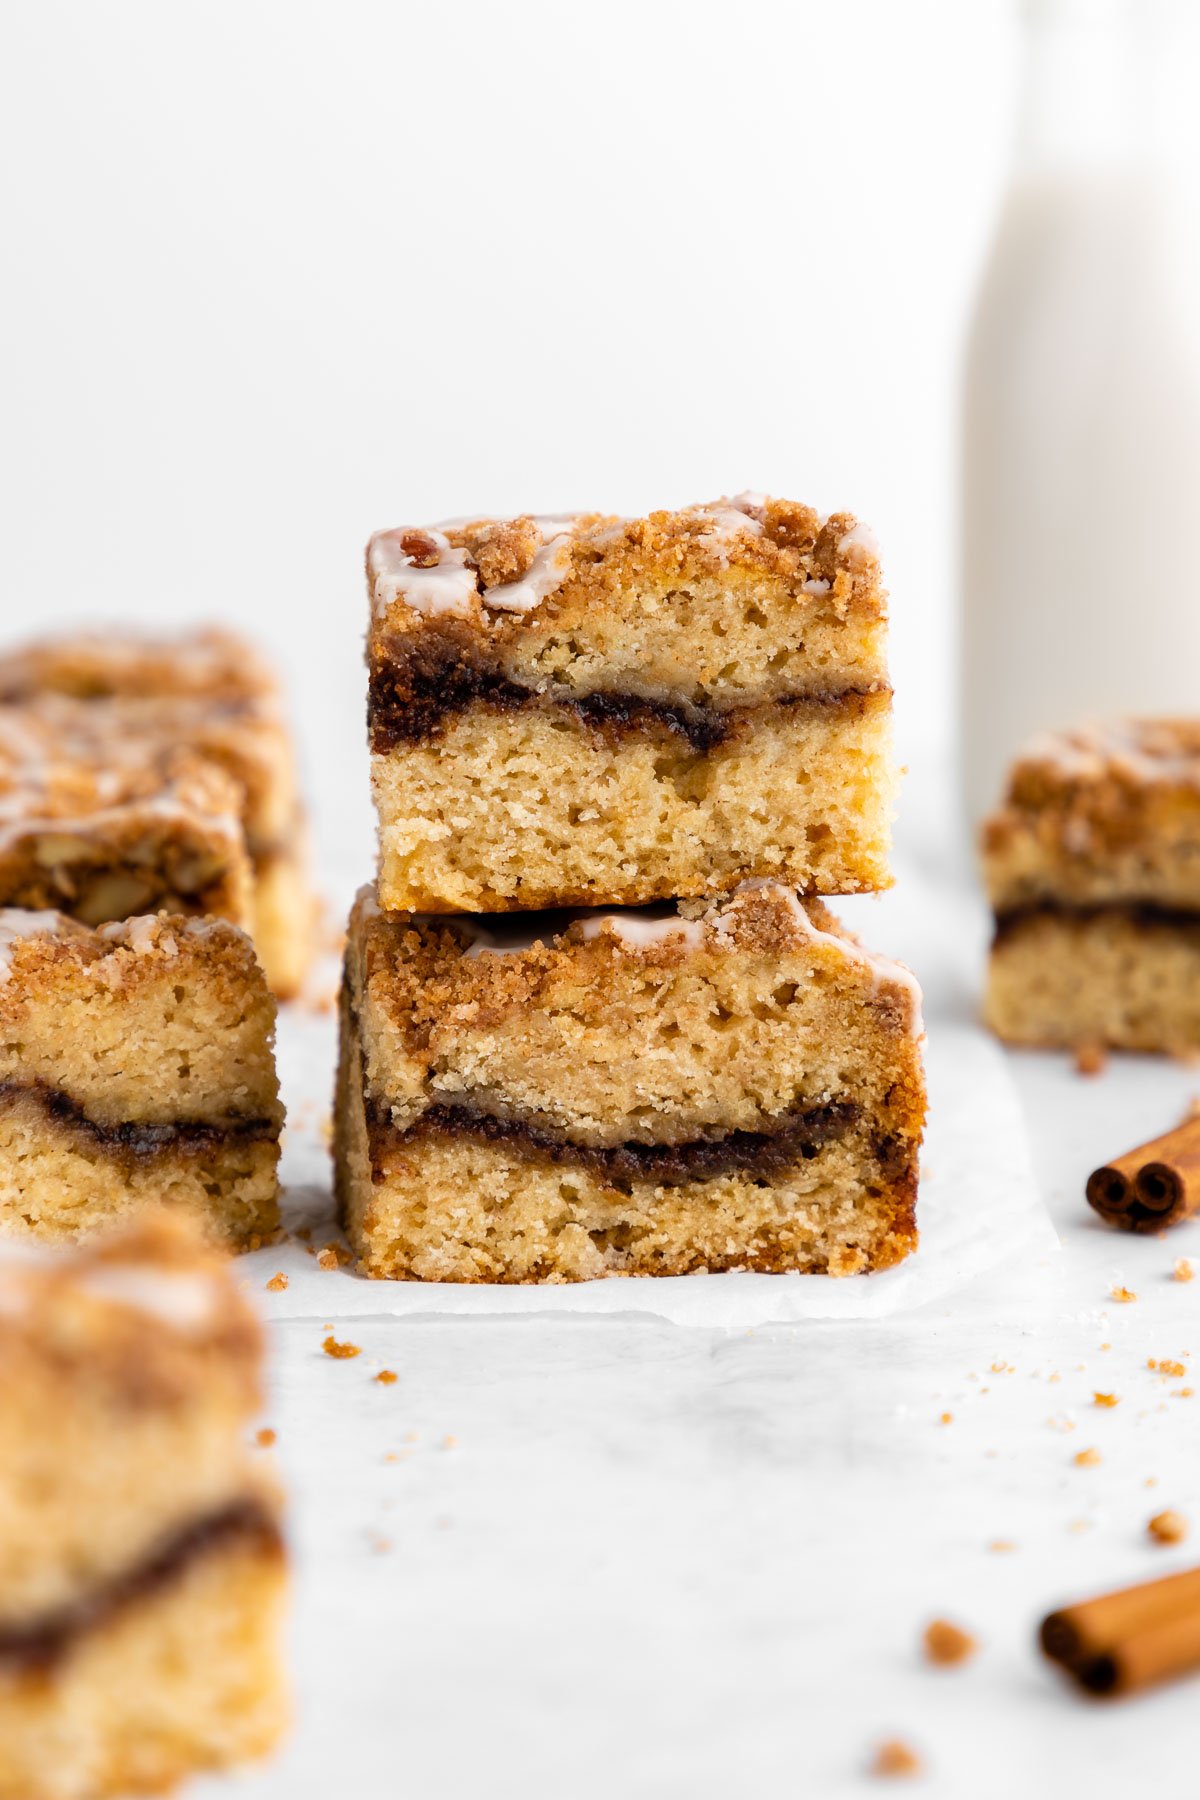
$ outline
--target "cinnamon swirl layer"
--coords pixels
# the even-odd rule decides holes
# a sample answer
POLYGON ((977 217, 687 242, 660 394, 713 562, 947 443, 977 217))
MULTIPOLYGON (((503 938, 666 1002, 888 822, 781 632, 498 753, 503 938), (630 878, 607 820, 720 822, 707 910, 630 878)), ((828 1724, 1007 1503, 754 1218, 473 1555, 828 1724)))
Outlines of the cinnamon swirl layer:
POLYGON ((229 1116, 223 1119, 178 1119, 166 1121, 125 1120, 114 1123, 99 1121, 67 1093, 43 1081, 0 1079, 0 1111, 22 1113, 54 1130, 66 1132, 100 1151, 143 1159, 167 1153, 204 1156, 229 1143, 277 1143, 280 1126, 276 1117, 229 1116))
POLYGON ((64 1658, 83 1635, 109 1625, 116 1617, 177 1582, 190 1567, 202 1559, 243 1548, 270 1559, 282 1559, 283 1541, 275 1512, 257 1495, 247 1495, 188 1523, 149 1549, 143 1558, 118 1575, 84 1591, 51 1612, 25 1619, 0 1619, 0 1669, 14 1664, 46 1671, 64 1658))
POLYGON ((427 743, 443 736, 449 721, 477 707, 498 716, 534 709, 569 720, 604 743, 615 745, 636 736, 673 736, 701 754, 752 730, 765 709, 802 710, 847 719, 860 715, 873 695, 891 696, 887 683, 832 685, 764 695, 737 705, 711 705, 680 692, 641 692, 606 686, 580 691, 566 685, 515 680, 474 641, 444 630, 385 640, 372 655, 368 693, 368 731, 372 752, 385 755, 403 745, 427 743))

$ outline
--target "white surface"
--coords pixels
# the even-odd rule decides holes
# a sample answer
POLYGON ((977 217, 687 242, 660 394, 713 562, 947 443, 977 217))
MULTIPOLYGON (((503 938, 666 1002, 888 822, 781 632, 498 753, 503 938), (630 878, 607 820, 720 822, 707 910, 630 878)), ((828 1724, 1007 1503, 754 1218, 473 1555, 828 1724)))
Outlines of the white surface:
MULTIPOLYGON (((715 1800, 758 1792, 835 1796, 879 1791, 863 1769, 877 1739, 898 1733, 919 1747, 929 1770, 920 1790, 950 1800, 1053 1796, 1080 1782, 1098 1800, 1138 1791, 1190 1798, 1195 1683, 1110 1708, 1079 1700, 1034 1651, 1036 1621, 1055 1603, 1188 1563, 1194 1552, 1150 1545, 1145 1521, 1169 1504, 1200 1525, 1199 1403, 1146 1368, 1147 1359, 1191 1357, 1200 1287, 1171 1279, 1176 1256, 1200 1257, 1200 1224, 1161 1240, 1123 1237, 1099 1225, 1081 1199, 1089 1168, 1174 1121, 1200 1084, 1200 1073, 1150 1061, 1118 1062, 1090 1081, 1057 1058, 1010 1058, 1030 1118, 1038 1169, 1064 1241, 901 1317, 740 1329, 677 1326, 644 1316, 402 1317, 363 1313, 340 1322, 333 1296, 379 1286, 314 1272, 331 1301, 323 1316, 274 1320, 275 1395, 269 1414, 291 1491, 298 1572, 295 1650, 299 1690, 298 1730, 274 1767, 196 1791, 262 1800, 519 1797, 715 1800), (960 1671, 930 1670, 918 1653, 921 1627, 939 1614, 978 1635, 979 1657, 960 1671), (320 1350, 328 1327, 362 1354, 336 1362, 320 1350), (1094 1444, 1103 1464, 1078 1469, 1073 1454, 1094 1444), (1094 1390, 1119 1394, 1115 1410, 1095 1407, 1094 1390), (1112 1285, 1128 1284, 1138 1301, 1114 1303, 1112 1285)), ((897 896, 840 905, 881 949, 908 951, 927 980, 931 1034, 946 1047, 969 1036, 979 937, 949 879, 930 864, 902 876, 929 900, 918 916, 897 896)), ((957 1201, 1020 1220, 1032 1195, 989 1187, 989 1140, 979 1138, 977 1176, 963 1175, 957 1201)), ((313 1106, 288 1150, 315 1203, 324 1159, 313 1106)))

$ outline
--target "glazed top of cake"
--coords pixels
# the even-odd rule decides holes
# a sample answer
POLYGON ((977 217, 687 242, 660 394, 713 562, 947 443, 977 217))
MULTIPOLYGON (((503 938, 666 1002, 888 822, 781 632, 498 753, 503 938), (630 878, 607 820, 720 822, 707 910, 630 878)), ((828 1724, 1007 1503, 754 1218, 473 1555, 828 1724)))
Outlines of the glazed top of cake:
POLYGON ((161 914, 137 916, 92 927, 56 911, 0 908, 0 1013, 20 1006, 26 993, 47 985, 100 981, 108 990, 135 985, 154 969, 201 960, 214 976, 244 985, 250 975, 258 987, 262 979, 250 938, 238 927, 222 919, 161 914))
POLYGON ((823 518, 807 507, 754 494, 631 520, 596 514, 449 521, 439 528, 392 530, 373 537, 366 553, 373 612, 368 640, 370 730, 375 751, 421 739, 470 706, 559 705, 597 696, 620 712, 648 702, 711 728, 736 709, 805 702, 823 705, 887 692, 886 601, 872 539, 849 513, 823 518))
POLYGON ((1168 785, 1200 791, 1200 719, 1148 718, 1089 723, 1073 729, 1036 735, 1022 748, 1011 770, 1007 799, 1010 804, 1033 806, 1061 799, 1070 792, 1117 784, 1124 786, 1168 785))
MULTIPOLYGON (((732 896, 712 900, 696 899, 636 908, 576 909, 496 915, 443 915, 409 918, 381 913, 371 886, 360 890, 350 928, 380 933, 380 956, 368 956, 370 978, 388 989, 390 949, 384 941, 389 933, 406 934, 408 954, 421 967, 422 1007, 437 1013, 459 1006, 504 1012, 532 1003, 545 977, 558 975, 568 963, 585 969, 591 959, 614 957, 658 967, 683 962, 691 955, 745 952, 777 956, 809 948, 865 981, 869 999, 880 1002, 899 1030, 918 1037, 922 1031, 921 992, 915 976, 905 966, 865 948, 818 900, 800 900, 793 889, 768 879, 745 881, 732 896)), ((411 1004, 411 983, 398 983, 397 1006, 411 1004)))
POLYGON ((57 693, 81 699, 192 697, 231 704, 273 704, 278 694, 273 671, 254 647, 235 633, 214 626, 175 634, 142 633, 123 628, 105 630, 89 629, 31 641, 0 654, 0 701, 10 701, 41 693, 57 693))
POLYGON ((28 702, 0 707, 0 846, 15 833, 26 834, 35 823, 90 819, 98 827, 114 814, 130 810, 204 823, 204 829, 240 838, 243 787, 232 775, 209 758, 180 745, 181 728, 164 717, 157 732, 130 731, 123 702, 86 702, 48 693, 28 702))
POLYGON ((736 568, 783 582, 794 592, 821 599, 836 588, 846 604, 882 611, 877 552, 871 534, 847 512, 823 518, 809 507, 760 495, 746 494, 635 519, 595 513, 448 520, 436 526, 401 527, 375 533, 367 548, 368 581, 376 620, 397 629, 411 629, 414 619, 461 618, 486 629, 510 628, 550 599, 584 591, 600 602, 630 585, 689 573, 708 575, 736 568))

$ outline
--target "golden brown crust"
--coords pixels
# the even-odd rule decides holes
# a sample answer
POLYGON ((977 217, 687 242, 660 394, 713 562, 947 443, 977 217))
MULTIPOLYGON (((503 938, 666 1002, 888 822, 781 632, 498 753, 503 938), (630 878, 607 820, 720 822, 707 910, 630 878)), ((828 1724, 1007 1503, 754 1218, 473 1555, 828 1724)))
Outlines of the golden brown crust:
POLYGON ((227 921, 166 914, 140 916, 91 927, 62 914, 0 909, 0 1019, 22 1020, 32 1002, 48 991, 64 997, 84 998, 98 981, 106 990, 136 998, 141 988, 160 980, 165 965, 179 980, 199 977, 223 999, 240 1000, 248 987, 259 991, 262 977, 247 933, 227 921))
MULTIPOLYGON (((513 921, 518 939, 531 936, 530 947, 501 954, 477 954, 479 946, 501 922, 474 917, 398 915, 379 911, 372 888, 359 891, 349 926, 351 954, 361 957, 362 985, 370 990, 372 1005, 414 1046, 426 1045, 431 1030, 450 1018, 461 1028, 483 1029, 555 1001, 575 987, 600 1009, 618 966, 648 970, 678 968, 699 951, 724 955, 733 951, 773 958, 813 947, 813 931, 829 939, 823 955, 834 966, 848 953, 868 956, 859 941, 818 899, 799 902, 795 893, 775 882, 747 883, 729 899, 682 901, 672 906, 610 911, 603 908, 520 915, 513 921), (667 935, 650 943, 621 933, 625 916, 634 931, 656 922, 667 935), (680 930, 670 929, 675 914, 680 930)), ((873 960, 874 999, 899 1033, 911 1035, 918 1026, 919 996, 909 974, 881 958, 873 960)))
POLYGON ((123 626, 100 631, 86 630, 30 641, 0 653, 0 704, 55 692, 87 700, 112 697, 151 698, 194 696, 225 703, 275 701, 279 690, 272 668, 245 637, 215 626, 172 635, 135 632, 123 626))
MULTIPOLYGON (((582 615, 640 587, 667 587, 673 582, 739 570, 777 583, 796 598, 805 599, 805 583, 829 582, 835 610, 844 616, 856 608, 881 618, 885 611, 877 558, 853 514, 842 512, 823 518, 808 506, 782 499, 742 497, 708 506, 656 511, 640 519, 594 513, 577 515, 572 522, 565 577, 551 599, 559 614, 582 615), (731 532, 720 528, 720 517, 731 511, 741 511, 756 529, 731 532)), ((467 617, 501 636, 518 634, 535 623, 530 613, 488 613, 484 603, 489 589, 527 573, 537 547, 551 538, 557 527, 548 523, 539 530, 528 514, 513 520, 485 518, 445 526, 444 536, 452 546, 465 548, 478 571, 481 594, 473 598, 467 617)), ((403 604, 384 608, 389 627, 401 632, 420 628, 422 616, 403 604)))
POLYGON ((1076 904, 1122 900, 1200 907, 1200 722, 1192 720, 1127 720, 1042 736, 1013 765, 1004 802, 984 823, 981 841, 988 894, 998 912, 1053 898, 1076 904))

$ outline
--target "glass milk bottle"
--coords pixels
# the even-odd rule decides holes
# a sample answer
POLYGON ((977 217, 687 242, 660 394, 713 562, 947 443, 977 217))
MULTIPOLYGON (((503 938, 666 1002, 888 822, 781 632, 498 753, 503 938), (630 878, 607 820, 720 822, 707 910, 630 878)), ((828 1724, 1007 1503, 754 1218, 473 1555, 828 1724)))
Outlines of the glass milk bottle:
POLYGON ((972 823, 995 801, 1011 754, 1030 733, 1106 714, 1200 712, 1200 300, 1193 262, 1195 191, 1188 130, 1195 37, 1188 8, 1157 0, 1026 0, 1024 81, 1016 161, 976 306, 966 369, 963 488, 961 751, 967 806, 972 823))

